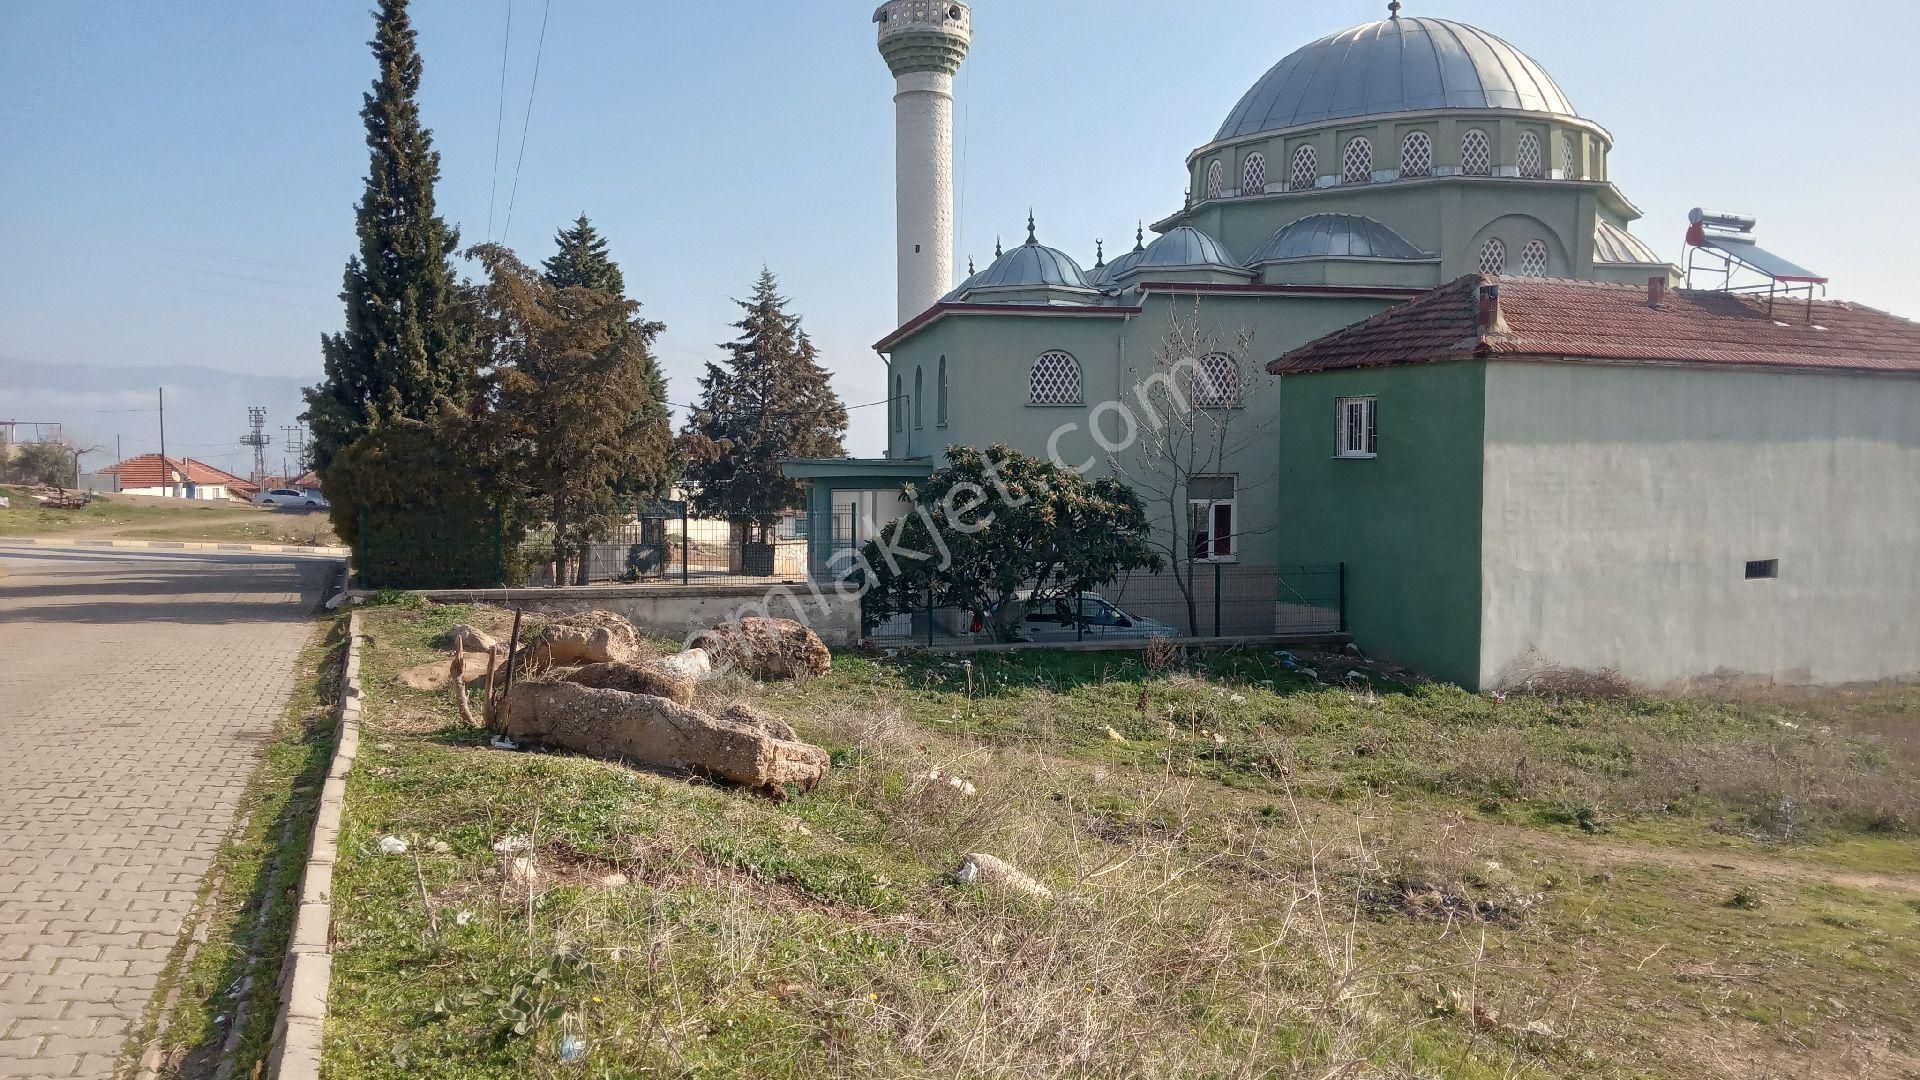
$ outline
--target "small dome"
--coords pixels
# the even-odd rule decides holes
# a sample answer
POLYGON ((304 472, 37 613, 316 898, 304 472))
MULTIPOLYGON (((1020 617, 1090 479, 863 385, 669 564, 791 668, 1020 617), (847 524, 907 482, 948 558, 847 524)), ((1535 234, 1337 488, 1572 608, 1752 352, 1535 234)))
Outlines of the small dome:
POLYGON ((1231 257, 1220 243, 1208 234, 1190 226, 1180 226, 1159 237, 1145 248, 1138 259, 1128 267, 1128 271, 1136 273, 1148 269, 1201 268, 1239 271, 1241 267, 1231 257))
POLYGON ((1217 132, 1216 141, 1353 117, 1444 109, 1501 109, 1576 116, 1573 106, 1541 65, 1501 38, 1471 26, 1447 20, 1409 17, 1370 22, 1321 39, 1288 54, 1249 89, 1217 132))
POLYGON ((1619 264, 1646 265, 1661 264, 1665 262, 1654 250, 1643 241, 1624 230, 1603 220, 1597 220, 1595 228, 1595 246, 1594 261, 1598 264, 1619 264))
POLYGON ((939 303, 954 303, 962 300, 967 292, 976 285, 981 277, 981 273, 976 271, 970 274, 960 285, 941 297, 939 303))
POLYGON ((1280 260, 1332 257, 1357 257, 1408 260, 1423 260, 1430 257, 1381 222, 1365 216, 1325 213, 1301 218, 1279 229, 1263 244, 1250 261, 1249 266, 1280 260))
POLYGON ((1084 289, 1091 288, 1078 264, 1064 252, 1038 243, 1030 217, 1029 235, 1025 243, 1006 251, 984 270, 969 280, 964 289, 1060 287, 1084 289))

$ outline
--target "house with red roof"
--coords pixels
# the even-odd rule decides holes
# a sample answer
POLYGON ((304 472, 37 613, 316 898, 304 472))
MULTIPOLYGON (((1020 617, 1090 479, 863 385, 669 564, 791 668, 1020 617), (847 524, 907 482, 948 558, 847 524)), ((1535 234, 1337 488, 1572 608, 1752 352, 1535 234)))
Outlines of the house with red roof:
POLYGON ((1512 684, 1544 669, 1612 670, 1645 685, 1669 687, 1727 678, 1830 684, 1905 678, 1920 668, 1920 324, 1849 302, 1675 290, 1660 276, 1643 285, 1470 275, 1285 353, 1267 367, 1280 381, 1280 558, 1346 565, 1348 626, 1367 650, 1476 689, 1512 684))
POLYGON ((200 500, 251 499, 259 489, 247 480, 191 458, 162 457, 158 454, 146 454, 127 459, 101 471, 114 477, 116 493, 175 497, 200 500))

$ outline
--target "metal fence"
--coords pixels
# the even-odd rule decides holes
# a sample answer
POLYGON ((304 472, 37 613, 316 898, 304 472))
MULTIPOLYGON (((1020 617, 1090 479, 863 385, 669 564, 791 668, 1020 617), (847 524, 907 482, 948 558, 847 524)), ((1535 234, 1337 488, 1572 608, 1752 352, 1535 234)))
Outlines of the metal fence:
MULTIPOLYGON (((769 584, 785 581, 797 582, 806 579, 809 524, 806 514, 784 514, 769 529, 743 523, 693 517, 685 502, 667 501, 646 504, 629 522, 589 545, 584 559, 586 584, 769 584)), ((522 545, 520 563, 526 567, 526 584, 539 586, 559 584, 551 528, 532 531, 522 545)), ((577 565, 568 565, 565 585, 582 583, 577 565)))
MULTIPOLYGON (((1062 643, 1095 640, 1141 640, 1155 636, 1222 638, 1286 635, 1311 636, 1344 633, 1345 565, 1264 567, 1222 563, 1198 563, 1156 575, 1131 575, 1104 589, 1043 603, 1021 614, 1012 629, 1011 640, 1062 643)), ((934 605, 930 601, 914 611, 867 620, 864 631, 876 641, 931 645, 997 644, 992 614, 934 605)))

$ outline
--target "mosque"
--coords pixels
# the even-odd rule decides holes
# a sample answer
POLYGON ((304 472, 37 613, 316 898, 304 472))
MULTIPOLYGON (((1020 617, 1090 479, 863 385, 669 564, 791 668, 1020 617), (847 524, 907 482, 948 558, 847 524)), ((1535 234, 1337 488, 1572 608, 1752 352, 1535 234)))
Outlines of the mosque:
MULTIPOLYGON (((1030 215, 1023 238, 952 285, 952 85, 971 43, 971 10, 961 2, 890 0, 875 13, 880 50, 896 82, 898 326, 877 343, 891 397, 885 458, 787 464, 810 483, 812 520, 852 523, 811 538, 816 566, 864 540, 900 512, 899 486, 936 468, 945 446, 1002 444, 1134 481, 1169 552, 1211 566, 1194 580, 1231 598, 1238 634, 1275 633, 1301 611, 1291 569, 1340 566, 1343 627, 1366 649, 1473 688, 1511 681, 1526 664, 1613 668, 1653 684, 1684 682, 1718 672, 1820 683, 1885 678, 1920 671, 1920 635, 1906 622, 1920 591, 1920 327, 1867 308, 1814 298, 1826 280, 1752 244, 1752 219, 1697 212, 1684 270, 1631 233, 1640 212, 1608 177, 1614 135, 1584 115, 1538 61, 1487 29, 1399 12, 1301 45, 1258 78, 1188 159, 1185 205, 1138 231, 1131 250, 1076 261, 1030 215), (1198 355, 1193 393, 1211 434, 1174 489, 1155 484, 1124 406, 1169 357, 1171 326, 1198 355), (1698 260, 1726 270, 1719 290, 1682 289, 1698 260)), ((1143 586, 1110 589, 1122 607, 1159 619, 1143 586)))

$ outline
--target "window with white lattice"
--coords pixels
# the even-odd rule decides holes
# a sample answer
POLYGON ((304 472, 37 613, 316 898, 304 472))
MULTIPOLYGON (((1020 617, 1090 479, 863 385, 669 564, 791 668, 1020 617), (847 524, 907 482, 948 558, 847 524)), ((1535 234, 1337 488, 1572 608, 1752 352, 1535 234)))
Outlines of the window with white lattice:
POLYGON ((1313 189, 1317 181, 1317 152, 1312 144, 1298 146, 1293 156, 1290 175, 1290 189, 1296 191, 1313 189))
POLYGON ((1405 178, 1427 177, 1432 175, 1433 156, 1431 138, 1425 131, 1415 131, 1408 134, 1403 141, 1400 169, 1400 177, 1405 178))
POLYGON ((1244 164, 1241 191, 1242 196, 1263 194, 1266 182, 1266 164, 1263 152, 1254 152, 1248 156, 1244 164))
POLYGON ((1079 364, 1070 354, 1058 351, 1049 351, 1037 358, 1032 367, 1030 375, 1030 405, 1077 405, 1083 402, 1082 378, 1079 364))
POLYGON ((1484 245, 1480 257, 1480 270, 1483 274, 1500 275, 1505 272, 1506 260, 1506 246, 1500 238, 1494 237, 1487 240, 1484 245))
POLYGON ((1519 268, 1519 275, 1530 277, 1546 277, 1548 266, 1548 248, 1542 239, 1534 239, 1525 244, 1520 255, 1519 268))
POLYGON ((924 430, 923 401, 924 397, 923 386, 923 370, 916 366, 913 395, 911 405, 913 426, 915 430, 924 430))
POLYGON ((1462 137, 1461 150, 1461 169, 1464 175, 1481 176, 1488 176, 1492 174, 1491 144, 1487 133, 1480 129, 1474 128, 1467 131, 1462 137))
POLYGON ((1223 187, 1223 168, 1219 159, 1210 163, 1206 174, 1205 197, 1209 199, 1220 198, 1223 187))
POLYGON ((1372 458, 1376 456, 1377 444, 1376 420, 1377 416, 1377 399, 1373 397, 1344 397, 1336 400, 1336 458, 1372 458))
POLYGON ((1240 406, 1240 379, 1237 364, 1231 355, 1216 353, 1201 357, 1193 377, 1192 386, 1193 404, 1200 408, 1234 408, 1240 406))
POLYGON ((938 427, 946 427, 948 423, 948 393, 947 360, 944 355, 939 358, 937 373, 937 400, 936 421, 938 427))
POLYGON ((894 432, 904 431, 904 387, 902 378, 896 375, 893 387, 893 393, 890 403, 894 432))
POLYGON ((1544 177, 1544 158, 1540 139, 1537 133, 1526 130, 1519 138, 1517 150, 1517 165, 1518 173, 1521 177, 1538 179, 1544 177))
POLYGON ((1371 183, 1373 172, 1373 158, 1370 140, 1363 136, 1352 138, 1346 145, 1342 160, 1342 183, 1371 183))
POLYGON ((1578 179, 1576 168, 1576 147, 1572 136, 1566 136, 1562 142, 1562 173, 1564 179, 1578 179))

